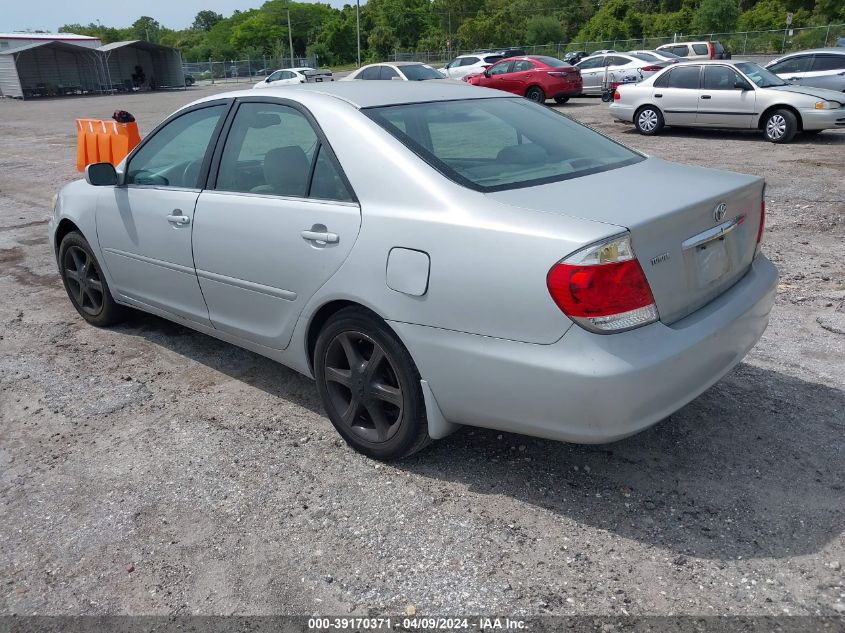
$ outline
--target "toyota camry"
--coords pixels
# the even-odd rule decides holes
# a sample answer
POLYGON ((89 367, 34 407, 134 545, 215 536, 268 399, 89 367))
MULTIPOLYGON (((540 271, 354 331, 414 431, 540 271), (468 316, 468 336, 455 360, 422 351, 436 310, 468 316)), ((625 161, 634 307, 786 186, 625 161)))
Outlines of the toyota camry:
POLYGON ((758 177, 666 162, 634 151, 550 109, 507 93, 446 81, 312 84, 215 95, 183 107, 159 125, 119 164, 98 163, 87 166, 84 179, 64 186, 56 198, 48 231, 69 300, 84 320, 98 327, 117 323, 134 307, 259 353, 313 378, 329 419, 350 446, 376 459, 401 459, 465 424, 579 443, 607 442, 633 434, 668 416, 710 387, 743 358, 764 332, 774 297, 777 271, 760 250, 764 219, 764 182, 758 177))

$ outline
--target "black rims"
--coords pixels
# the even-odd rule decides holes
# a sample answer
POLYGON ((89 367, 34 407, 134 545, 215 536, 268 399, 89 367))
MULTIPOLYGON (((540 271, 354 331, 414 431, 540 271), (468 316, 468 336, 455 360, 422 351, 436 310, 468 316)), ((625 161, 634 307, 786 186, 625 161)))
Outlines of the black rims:
POLYGON ((89 253, 79 246, 72 245, 65 249, 62 262, 63 274, 69 295, 78 309, 93 317, 98 315, 102 312, 104 303, 104 286, 98 269, 89 253))
POLYGON ((359 331, 345 331, 336 335, 328 345, 325 364, 325 379, 332 407, 339 415, 340 420, 351 432, 365 441, 375 443, 387 441, 395 435, 400 425, 404 410, 404 395, 398 379, 396 366, 384 349, 368 335, 359 331))

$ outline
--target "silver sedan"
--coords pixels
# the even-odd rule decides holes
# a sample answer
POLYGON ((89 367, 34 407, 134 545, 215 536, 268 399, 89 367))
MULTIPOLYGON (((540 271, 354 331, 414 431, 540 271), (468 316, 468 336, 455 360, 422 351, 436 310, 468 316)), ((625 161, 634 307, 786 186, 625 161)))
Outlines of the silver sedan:
POLYGON ((106 163, 88 165, 84 179, 67 185, 58 193, 48 230, 69 299, 83 319, 98 327, 118 323, 131 308, 155 314, 268 357, 315 379, 328 418, 354 449, 381 460, 404 457, 465 424, 575 442, 605 442, 635 433, 670 415, 712 385, 741 360, 765 330, 776 287, 776 269, 761 252, 764 182, 756 177, 664 162, 635 152, 550 109, 505 93, 446 82, 348 82, 229 93, 194 102, 166 119, 116 168, 106 163))
POLYGON ((642 55, 631 53, 614 53, 608 54, 594 54, 581 60, 575 66, 580 69, 583 83, 582 93, 586 95, 601 95, 604 86, 631 78, 637 81, 650 77, 672 63, 666 60, 651 60, 642 55))
POLYGON ((609 109, 612 116, 621 121, 633 123, 641 134, 650 135, 658 134, 664 126, 760 129, 768 140, 775 143, 787 143, 799 132, 814 134, 827 129, 845 128, 845 94, 819 88, 790 86, 777 76, 753 62, 737 61, 701 61, 676 64, 640 84, 619 86, 609 109))

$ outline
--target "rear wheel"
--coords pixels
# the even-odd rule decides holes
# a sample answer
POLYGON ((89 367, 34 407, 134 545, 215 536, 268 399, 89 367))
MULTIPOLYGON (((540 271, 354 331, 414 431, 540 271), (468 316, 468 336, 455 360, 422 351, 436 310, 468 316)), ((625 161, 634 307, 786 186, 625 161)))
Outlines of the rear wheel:
POLYGON ((537 86, 531 86, 527 91, 525 96, 530 100, 537 103, 545 103, 546 99, 545 94, 541 88, 537 86))
POLYGON ((785 109, 780 109, 769 113, 764 122, 764 134, 767 140, 774 143, 787 143, 791 141, 797 132, 797 120, 794 113, 785 109))
POLYGON ((113 325, 125 319, 127 309, 116 303, 112 297, 106 280, 88 242, 79 232, 74 231, 67 234, 62 240, 59 250, 59 260, 60 274, 67 293, 75 309, 90 324, 101 327, 113 325))
POLYGON ((554 99, 556 103, 560 104, 564 104, 569 101, 570 97, 555 97, 554 99))
POLYGON ((315 346, 314 365, 318 391, 331 422, 350 446, 367 456, 383 460, 399 459, 417 452, 430 442, 419 373, 407 350, 392 331, 377 317, 368 311, 358 308, 346 308, 330 318, 320 333, 315 346))
POLYGON ((664 119, 662 114, 659 109, 653 106, 645 106, 636 112, 634 119, 635 127, 640 134, 647 135, 656 135, 664 128, 664 119))

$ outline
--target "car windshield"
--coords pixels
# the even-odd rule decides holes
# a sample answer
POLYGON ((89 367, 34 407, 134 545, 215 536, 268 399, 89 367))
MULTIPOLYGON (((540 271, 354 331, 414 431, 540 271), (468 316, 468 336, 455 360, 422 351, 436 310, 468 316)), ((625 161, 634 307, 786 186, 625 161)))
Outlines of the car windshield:
POLYGON ((443 79, 443 75, 430 66, 422 64, 411 65, 401 66, 400 69, 407 79, 411 81, 417 81, 435 79, 443 79))
POLYGON ((759 87, 765 88, 789 85, 776 75, 758 65, 752 62, 741 62, 734 65, 741 71, 759 87))
POLYGON ((659 53, 660 56, 665 58, 674 59, 683 59, 681 56, 677 55, 672 52, 668 50, 661 50, 659 53))
POLYGON ((364 109, 364 113, 440 172, 455 182, 480 191, 499 191, 563 180, 626 166, 644 160, 643 156, 553 110, 517 98, 488 98, 388 106, 364 109))

